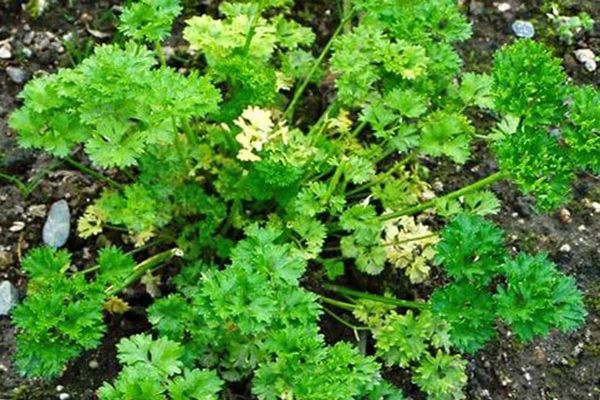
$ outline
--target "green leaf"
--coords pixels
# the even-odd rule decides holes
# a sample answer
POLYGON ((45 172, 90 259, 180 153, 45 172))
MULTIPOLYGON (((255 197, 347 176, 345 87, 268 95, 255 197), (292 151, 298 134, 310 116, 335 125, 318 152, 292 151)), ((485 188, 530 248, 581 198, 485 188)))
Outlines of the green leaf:
POLYGON ((124 8, 123 12, 120 17, 119 30, 127 36, 137 41, 147 41, 153 43, 163 41, 170 34, 172 22, 179 14, 182 10, 179 0, 140 0, 124 8))
POLYGON ((452 283, 440 289, 436 289, 431 296, 432 311, 438 316, 449 324, 449 333, 452 344, 462 351, 472 354, 481 348, 496 335, 495 326, 495 309, 494 298, 485 289, 481 289, 464 282, 461 283, 452 283))
POLYGON ((442 265, 449 276, 457 280, 467 281, 474 285, 484 286, 498 273, 499 267, 506 255, 503 238, 503 232, 491 223, 478 216, 472 215, 459 215, 442 231, 441 236, 442 240, 436 245, 436 262, 442 265))
POLYGON ((118 358, 120 362, 128 366, 135 366, 140 364, 149 365, 158 372, 161 376, 166 377, 181 373, 182 364, 179 360, 183 354, 183 349, 179 343, 163 338, 153 340, 150 336, 143 334, 139 334, 122 340, 117 347, 118 351, 118 358))
POLYGON ((492 88, 494 80, 491 76, 485 74, 465 73, 462 77, 462 81, 458 90, 458 95, 465 106, 466 105, 473 105, 485 109, 494 109, 494 99, 492 91, 492 88))
POLYGON ((493 73, 494 81, 494 93, 496 100, 496 109, 501 112, 525 118, 526 122, 534 127, 540 124, 551 124, 559 121, 564 117, 565 111, 564 103, 566 92, 566 76, 563 70, 561 60, 552 56, 550 49, 543 44, 532 40, 518 40, 514 44, 503 47, 495 56, 493 73))
POLYGON ((218 393, 222 390, 223 382, 214 371, 196 369, 192 370, 185 369, 181 376, 176 377, 168 386, 168 390, 172 400, 218 400, 218 393))
POLYGON ((495 298, 498 303, 498 314, 514 331, 521 340, 529 341, 538 336, 546 336, 551 329, 555 327, 567 332, 576 329, 585 319, 586 313, 583 303, 582 294, 577 288, 573 279, 564 275, 557 270, 555 265, 547 259, 545 255, 532 256, 525 254, 519 254, 515 259, 503 265, 503 270, 507 279, 507 284, 499 287, 495 298))
POLYGON ((466 384, 468 379, 466 371, 467 361, 462 359, 459 355, 451 355, 438 351, 435 356, 427 355, 416 369, 413 381, 428 395, 428 399, 435 400, 458 400, 466 398, 462 390, 466 384))
POLYGON ((467 161, 470 154, 469 146, 471 138, 474 132, 474 128, 466 117, 455 112, 443 111, 437 111, 428 116, 421 125, 422 134, 421 141, 421 148, 424 153, 435 157, 442 156, 447 156, 457 163, 462 164, 467 161))

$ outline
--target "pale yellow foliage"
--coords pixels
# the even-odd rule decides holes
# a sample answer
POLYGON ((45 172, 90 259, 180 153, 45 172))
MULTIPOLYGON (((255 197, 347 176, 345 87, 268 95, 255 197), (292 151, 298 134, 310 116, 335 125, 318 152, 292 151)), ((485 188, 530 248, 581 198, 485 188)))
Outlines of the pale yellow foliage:
POLYGON ((435 251, 433 245, 439 241, 439 237, 435 235, 424 225, 416 222, 414 218, 405 216, 399 219, 390 221, 385 225, 384 239, 384 243, 388 260, 397 268, 403 269, 412 283, 422 283, 429 277, 430 269, 428 262, 432 260, 435 255, 435 251))
POLYGON ((103 215, 98 208, 93 205, 87 207, 84 213, 78 220, 77 230, 78 236, 84 239, 100 234, 102 232, 104 220, 104 216, 103 215))
POLYGON ((262 151, 269 142, 277 138, 281 138, 284 143, 288 143, 288 128, 282 124, 275 125, 271 111, 251 106, 246 109, 239 118, 234 121, 234 124, 240 128, 241 132, 236 136, 236 140, 240 143, 242 147, 238 153, 237 158, 243 161, 248 161, 253 162, 261 160, 261 157, 257 154, 262 151))

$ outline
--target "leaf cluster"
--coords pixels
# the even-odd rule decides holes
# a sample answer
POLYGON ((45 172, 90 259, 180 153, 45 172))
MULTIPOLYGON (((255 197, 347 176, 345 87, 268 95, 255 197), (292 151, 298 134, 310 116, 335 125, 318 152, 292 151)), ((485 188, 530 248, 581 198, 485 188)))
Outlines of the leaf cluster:
POLYGON ((569 86, 559 59, 552 56, 550 50, 543 45, 529 40, 522 40, 500 50, 495 56, 494 69, 494 94, 496 101, 496 109, 502 113, 518 118, 520 122, 511 132, 501 137, 494 147, 501 168, 509 174, 525 193, 531 193, 536 196, 539 208, 545 210, 556 208, 569 197, 571 181, 579 170, 598 171, 597 157, 592 156, 592 149, 597 149, 599 136, 596 112, 599 94, 591 88, 578 88, 569 86))
POLYGON ((65 157, 78 144, 84 144, 86 152, 94 163, 103 167, 123 167, 136 165, 149 146, 172 146, 177 133, 173 131, 182 120, 203 116, 214 110, 220 99, 219 93, 206 79, 194 74, 186 77, 168 68, 154 69, 155 61, 151 53, 143 47, 128 42, 123 49, 116 45, 105 45, 96 48, 93 56, 85 60, 77 68, 60 70, 57 74, 34 80, 27 84, 20 96, 24 101, 24 106, 12 114, 9 121, 10 126, 19 132, 19 142, 24 147, 41 148, 58 157, 65 157))
POLYGON ((438 245, 438 260, 453 281, 441 289, 436 289, 431 298, 432 310, 451 325, 449 332, 453 344, 462 351, 475 352, 496 335, 495 322, 498 317, 511 328, 520 340, 529 341, 538 336, 545 336, 553 329, 569 332, 576 329, 586 317, 582 294, 577 288, 573 279, 562 274, 545 255, 530 255, 522 253, 511 259, 505 250, 501 231, 490 223, 477 216, 459 215, 442 231, 442 239, 438 245), (488 285, 493 280, 496 285, 488 285))
POLYGON ((139 399, 158 400, 218 400, 218 393, 222 390, 223 382, 214 371, 186 368, 181 360, 185 348, 178 343, 164 338, 154 340, 149 335, 139 334, 121 340, 117 347, 118 352, 117 357, 124 367, 113 384, 105 383, 98 391, 98 395, 101 400, 139 399))
POLYGON ((138 41, 144 41, 152 43, 157 43, 161 42, 170 35, 171 28, 174 18, 177 17, 182 10, 179 0, 142 0, 125 7, 120 17, 119 30, 131 39, 138 41))
POLYGON ((58 376, 63 370, 68 362, 79 356, 82 351, 94 348, 98 345, 106 329, 102 316, 103 304, 108 297, 105 290, 110 285, 121 283, 133 269, 133 260, 114 247, 108 247, 102 250, 98 257, 98 274, 92 281, 80 272, 70 273, 71 259, 69 252, 42 247, 33 250, 23 259, 22 267, 29 277, 27 298, 15 308, 12 314, 12 321, 18 329, 16 363, 23 375, 50 378, 58 376))

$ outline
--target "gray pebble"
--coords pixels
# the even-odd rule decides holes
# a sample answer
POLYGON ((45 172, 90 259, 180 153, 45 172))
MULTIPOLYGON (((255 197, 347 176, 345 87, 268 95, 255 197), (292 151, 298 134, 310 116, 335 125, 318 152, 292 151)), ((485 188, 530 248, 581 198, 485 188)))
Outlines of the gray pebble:
POLYGON ((11 282, 6 280, 1 282, 0 283, 0 316, 4 316, 9 314, 10 310, 18 303, 18 291, 11 282))
POLYGON ((12 48, 10 44, 9 43, 5 43, 1 45, 0 46, 0 59, 10 59, 12 56, 12 48))
POLYGON ((515 35, 520 38, 533 38, 535 35, 535 29, 532 23, 528 21, 518 20, 512 24, 512 29, 515 35))
POLYGON ((52 204, 43 228, 43 240, 46 245, 57 248, 62 247, 66 242, 69 236, 70 228, 70 213, 68 203, 64 200, 60 200, 52 204))
POLYGON ((13 82, 20 84, 21 83, 25 82, 27 78, 27 72, 21 68, 13 67, 10 66, 6 68, 6 72, 13 82))

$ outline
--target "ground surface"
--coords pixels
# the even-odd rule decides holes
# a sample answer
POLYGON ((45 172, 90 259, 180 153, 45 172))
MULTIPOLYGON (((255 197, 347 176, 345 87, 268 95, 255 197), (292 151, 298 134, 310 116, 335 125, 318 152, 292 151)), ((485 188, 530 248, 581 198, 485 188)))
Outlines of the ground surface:
MULTIPOLYGON (((600 191, 597 179, 583 175, 576 184, 574 200, 565 207, 571 214, 538 215, 532 209, 530 200, 521 196, 508 183, 494 186, 503 203, 503 208, 495 220, 504 227, 514 250, 546 251, 564 272, 574 275, 586 296, 589 313, 587 324, 572 335, 553 334, 549 339, 524 346, 517 343, 505 332, 499 341, 470 358, 468 396, 472 399, 500 399, 563 400, 600 399, 600 212, 594 213, 594 202, 600 202, 600 191)), ((111 1, 75 1, 71 7, 67 1, 61 1, 39 21, 32 21, 22 11, 19 2, 0 0, 0 46, 10 42, 12 55, 8 60, 0 59, 0 171, 12 174, 25 182, 38 183, 27 198, 13 185, 0 178, 0 280, 9 279, 23 294, 27 284, 17 265, 21 255, 41 241, 41 228, 46 208, 54 201, 63 198, 68 199, 74 220, 89 201, 99 193, 101 185, 89 177, 62 164, 58 164, 42 154, 18 149, 6 125, 6 117, 18 104, 17 94, 22 87, 5 73, 6 67, 20 68, 27 78, 43 71, 52 71, 86 54, 86 43, 108 41, 113 32, 114 15, 118 13, 111 1), (70 37, 79 43, 80 52, 67 52, 63 40, 70 37)), ((589 48, 600 55, 600 2, 594 0, 578 1, 576 6, 564 9, 569 16, 586 9, 598 22, 595 33, 582 37, 570 47, 558 42, 548 29, 544 11, 549 2, 537 1, 509 1, 510 10, 502 12, 494 2, 467 1, 464 5, 474 25, 475 36, 461 48, 469 70, 488 70, 493 51, 514 38, 509 27, 516 18, 532 20, 538 28, 538 37, 554 46, 558 56, 562 57, 568 72, 576 82, 600 85, 600 72, 588 73, 572 56, 576 48, 589 48)), ((114 346, 120 337, 147 329, 143 310, 148 298, 132 298, 133 311, 109 321, 109 334, 100 348, 89 353, 73 364, 59 381, 48 384, 23 381, 16 373, 11 363, 11 356, 14 349, 14 332, 7 317, 0 317, 0 399, 57 399, 57 384, 74 399, 92 399, 93 391, 102 381, 114 377, 118 370, 114 346)), ((443 164, 432 165, 433 174, 448 190, 484 175, 495 167, 485 154, 480 154, 479 160, 460 171, 443 164)), ((298 16, 312 21, 315 28, 326 35, 333 21, 321 4, 303 3, 296 10, 298 16), (312 19, 310 15, 315 9, 322 18, 312 19)), ((85 243, 72 235, 67 245, 79 265, 88 263, 105 238, 96 243, 85 243)), ((385 374, 415 398, 422 398, 401 370, 390 370, 385 374)), ((330 321, 324 320, 323 329, 329 339, 352 337, 330 321)), ((323 101, 315 96, 316 107, 323 101)))

